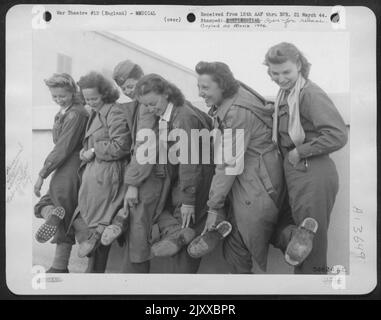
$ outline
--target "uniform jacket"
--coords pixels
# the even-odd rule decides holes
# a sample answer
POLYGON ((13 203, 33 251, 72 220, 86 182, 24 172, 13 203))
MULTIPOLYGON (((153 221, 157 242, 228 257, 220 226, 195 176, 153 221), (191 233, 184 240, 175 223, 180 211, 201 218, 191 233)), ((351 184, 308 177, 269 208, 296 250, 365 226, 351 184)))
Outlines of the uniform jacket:
POLYGON ((83 162, 82 165, 84 169, 79 195, 77 213, 80 212, 82 217, 89 227, 95 227, 100 224, 108 225, 116 213, 118 209, 122 207, 125 191, 123 179, 125 168, 130 158, 131 138, 129 124, 133 121, 127 118, 125 108, 119 104, 106 104, 98 111, 92 111, 88 124, 83 144, 85 151, 93 147, 95 151, 95 158, 89 163, 83 162))
POLYGON ((264 105, 261 99, 241 86, 234 96, 226 99, 218 108, 212 108, 210 112, 214 119, 214 127, 219 129, 223 132, 227 129, 233 129, 233 137, 232 141, 234 150, 237 143, 236 136, 236 129, 244 129, 244 135, 243 150, 237 150, 243 157, 243 172, 236 174, 227 174, 226 170, 233 166, 231 159, 224 159, 223 164, 216 164, 216 170, 213 178, 209 195, 208 205, 211 210, 219 212, 225 205, 228 197, 230 205, 230 217, 235 220, 238 229, 244 243, 262 269, 266 268, 268 244, 277 220, 279 208, 283 200, 284 190, 284 182, 281 156, 272 142, 272 118, 273 108, 269 105, 264 105))
MULTIPOLYGON (((305 85, 300 94, 300 111, 301 123, 306 135, 304 143, 296 148, 302 159, 320 155, 328 154, 341 148, 347 143, 347 130, 343 120, 333 103, 326 93, 312 81, 308 80, 305 85)), ((280 104, 279 113, 279 124, 280 146, 288 151, 295 147, 291 139, 288 134, 288 107, 286 101, 280 104)))
POLYGON ((138 187, 142 185, 144 181, 148 178, 152 171, 157 166, 152 164, 141 164, 137 162, 136 155, 136 150, 138 146, 141 142, 136 141, 137 134, 140 129, 150 129, 157 133, 157 116, 149 112, 148 109, 141 105, 137 101, 133 101, 127 104, 128 109, 134 110, 133 122, 131 126, 132 148, 132 154, 131 161, 125 173, 125 183, 128 185, 132 185, 138 187))
POLYGON ((53 129, 52 131, 53 141, 55 145, 53 149, 47 157, 43 167, 39 174, 44 179, 50 175, 55 170, 61 166, 75 153, 78 158, 78 153, 82 146, 87 120, 89 115, 83 106, 79 104, 73 104, 63 115, 59 111, 55 117, 53 129))
MULTIPOLYGON (((206 199, 205 195, 209 192, 211 177, 214 171, 213 158, 210 156, 210 164, 202 164, 202 153, 211 151, 207 149, 204 150, 200 139, 200 143, 198 164, 191 164, 191 130, 196 129, 201 130, 206 128, 209 132, 212 128, 212 122, 210 117, 206 114, 192 105, 188 101, 182 106, 174 106, 168 125, 168 131, 175 129, 181 129, 186 132, 188 139, 188 164, 172 164, 168 160, 168 170, 171 177, 172 185, 172 203, 178 205, 183 204, 196 206, 196 211, 202 210, 206 203, 206 199)), ((168 141, 168 151, 176 142, 174 141, 168 141)))

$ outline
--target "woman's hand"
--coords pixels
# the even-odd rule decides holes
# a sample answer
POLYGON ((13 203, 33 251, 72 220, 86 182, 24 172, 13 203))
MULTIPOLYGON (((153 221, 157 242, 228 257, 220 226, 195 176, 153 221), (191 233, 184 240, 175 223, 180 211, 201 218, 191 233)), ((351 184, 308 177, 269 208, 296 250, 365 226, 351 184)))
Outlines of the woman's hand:
POLYGON ((208 215, 206 221, 204 229, 202 233, 202 235, 209 231, 211 231, 215 229, 217 224, 218 216, 218 214, 217 213, 212 211, 208 211, 208 215))
POLYGON ((41 192, 41 188, 43 184, 43 180, 44 181, 42 177, 40 175, 37 179, 37 180, 34 186, 34 192, 37 197, 41 197, 40 190, 41 192))
POLYGON ((299 154, 296 148, 292 150, 291 150, 288 155, 288 160, 292 165, 294 168, 299 163, 301 159, 299 154))
POLYGON ((82 149, 80 153, 80 159, 86 162, 90 162, 95 156, 95 154, 91 149, 87 150, 82 149))
POLYGON ((79 155, 80 159, 80 160, 85 161, 86 161, 83 155, 83 153, 86 151, 82 148, 80 151, 79 155))
POLYGON ((139 200, 138 199, 138 188, 130 185, 131 186, 129 186, 124 199, 124 204, 125 210, 129 210, 129 208, 134 206, 138 204, 139 200))
POLYGON ((189 227, 191 220, 195 223, 195 210, 194 206, 190 205, 186 205, 182 204, 180 211, 181 209, 182 224, 182 228, 186 228, 189 227))

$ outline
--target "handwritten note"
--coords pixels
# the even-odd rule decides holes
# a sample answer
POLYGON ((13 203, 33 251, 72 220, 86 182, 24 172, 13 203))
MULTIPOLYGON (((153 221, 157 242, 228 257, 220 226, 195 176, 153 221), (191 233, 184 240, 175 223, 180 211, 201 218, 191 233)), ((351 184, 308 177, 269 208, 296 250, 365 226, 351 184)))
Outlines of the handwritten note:
POLYGON ((362 221, 364 217, 364 211, 361 209, 355 206, 353 206, 352 211, 353 216, 352 237, 351 241, 352 243, 352 250, 354 254, 355 258, 359 259, 360 260, 365 261, 366 257, 365 244, 364 234, 365 232, 362 221))
POLYGON ((15 157, 14 156, 10 163, 6 165, 6 202, 8 203, 12 201, 17 193, 22 191, 31 181, 30 177, 28 173, 28 163, 22 161, 22 157, 24 150, 23 146, 18 142, 18 150, 15 157))

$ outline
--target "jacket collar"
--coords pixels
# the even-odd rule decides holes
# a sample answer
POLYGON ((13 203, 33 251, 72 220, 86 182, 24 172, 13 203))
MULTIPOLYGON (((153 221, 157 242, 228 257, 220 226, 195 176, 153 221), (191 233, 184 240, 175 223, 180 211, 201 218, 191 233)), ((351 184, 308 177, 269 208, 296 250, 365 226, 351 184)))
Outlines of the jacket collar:
POLYGON ((218 118, 221 122, 223 120, 233 104, 236 100, 239 94, 239 92, 238 91, 235 95, 229 98, 225 99, 224 100, 220 106, 212 106, 208 113, 208 114, 214 118, 218 118))
POLYGON ((164 121, 169 122, 171 120, 172 110, 173 112, 173 107, 174 107, 172 103, 168 103, 167 107, 165 111, 160 117, 160 121, 164 121))
POLYGON ((89 136, 99 129, 103 127, 107 120, 107 116, 111 109, 114 104, 104 104, 101 109, 96 111, 92 109, 91 113, 90 118, 87 124, 86 133, 85 137, 89 136), (94 126, 91 126, 91 125, 96 117, 99 119, 94 126), (88 129, 92 128, 91 129, 91 130, 88 129))

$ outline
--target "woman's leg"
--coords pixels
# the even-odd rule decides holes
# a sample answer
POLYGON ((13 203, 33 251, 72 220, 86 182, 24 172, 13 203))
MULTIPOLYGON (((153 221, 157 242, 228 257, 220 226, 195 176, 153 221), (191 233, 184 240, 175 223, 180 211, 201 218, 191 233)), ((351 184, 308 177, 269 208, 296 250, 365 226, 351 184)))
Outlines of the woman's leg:
POLYGON ((338 189, 338 178, 336 169, 334 163, 328 156, 312 158, 308 160, 308 167, 296 169, 292 167, 289 163, 285 162, 285 171, 289 194, 290 205, 292 210, 293 217, 297 225, 301 224, 304 219, 308 217, 313 218, 318 222, 318 229, 314 237, 312 251, 303 263, 299 266, 295 268, 295 273, 310 274, 327 274, 327 249, 328 241, 327 236, 330 216, 338 189))
POLYGON ((111 246, 106 246, 100 245, 95 250, 88 260, 88 266, 86 272, 87 273, 105 273, 106 268, 108 259, 108 257, 111 246))
POLYGON ((253 265, 252 260, 251 254, 244 243, 236 225, 232 223, 232 230, 223 243, 223 256, 227 263, 229 267, 230 273, 235 274, 251 274, 253 265))
POLYGON ((69 261, 71 253, 72 248, 72 244, 63 242, 61 243, 57 243, 56 245, 55 254, 51 268, 47 270, 47 273, 51 273, 54 272, 56 273, 61 271, 67 273, 65 272, 69 272, 68 269, 69 261))
MULTIPOLYGON (((70 241, 66 242, 60 242, 56 244, 55 254, 52 265, 47 271, 47 273, 56 273, 61 272, 65 273, 68 272, 68 266, 72 248, 73 241, 70 237, 70 241)), ((36 216, 41 217, 47 221, 50 217, 54 208, 55 208, 50 199, 49 195, 45 195, 41 200, 35 207, 36 216)), ((60 230, 64 226, 60 225, 57 233, 65 231, 60 230)))

